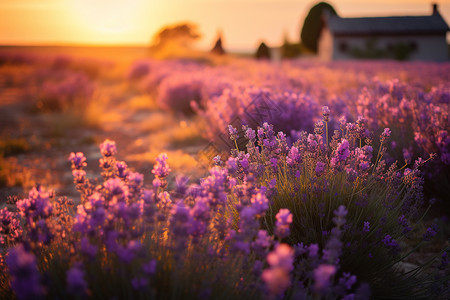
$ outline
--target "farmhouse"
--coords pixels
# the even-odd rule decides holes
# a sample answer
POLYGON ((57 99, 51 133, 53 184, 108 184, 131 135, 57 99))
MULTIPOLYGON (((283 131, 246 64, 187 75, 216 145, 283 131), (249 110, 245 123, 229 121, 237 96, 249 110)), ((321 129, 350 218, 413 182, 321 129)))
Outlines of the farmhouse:
POLYGON ((381 17, 342 18, 327 11, 323 16, 324 25, 318 43, 319 57, 324 60, 338 60, 359 58, 366 59, 382 58, 404 60, 445 61, 449 59, 446 37, 449 27, 438 11, 438 6, 433 3, 433 14, 425 16, 403 16, 381 17))

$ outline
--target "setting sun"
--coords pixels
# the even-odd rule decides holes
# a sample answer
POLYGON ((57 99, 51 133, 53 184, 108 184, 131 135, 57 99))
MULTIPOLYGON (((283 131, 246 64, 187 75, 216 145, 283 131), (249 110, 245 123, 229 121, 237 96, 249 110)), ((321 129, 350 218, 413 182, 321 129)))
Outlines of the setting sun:
POLYGON ((82 23, 96 31, 108 33, 114 33, 129 32, 142 25, 138 19, 140 12, 148 8, 146 1, 142 0, 119 1, 101 0, 89 1, 91 0, 72 0, 69 5, 73 6, 74 15, 80 19, 79 23, 82 23))

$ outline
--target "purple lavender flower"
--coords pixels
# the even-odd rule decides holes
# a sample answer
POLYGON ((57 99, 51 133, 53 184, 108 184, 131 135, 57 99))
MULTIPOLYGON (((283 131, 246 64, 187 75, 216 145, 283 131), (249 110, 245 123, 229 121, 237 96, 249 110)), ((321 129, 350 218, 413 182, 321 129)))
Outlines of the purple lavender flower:
POLYGON ((147 288, 149 284, 149 280, 147 278, 141 277, 133 277, 131 281, 132 286, 135 290, 140 291, 145 290, 146 286, 147 288))
POLYGON ((276 173, 278 169, 278 159, 274 157, 270 158, 270 163, 273 170, 273 172, 275 172, 276 173))
POLYGON ((314 277, 315 281, 314 288, 316 291, 320 292, 326 289, 330 284, 330 279, 336 272, 336 268, 334 265, 322 264, 321 263, 314 271, 314 277))
POLYGON ((315 153, 317 150, 318 144, 316 140, 316 136, 309 134, 307 138, 308 147, 308 151, 315 153))
POLYGON ((270 293, 274 295, 279 295, 281 294, 289 287, 290 283, 290 278, 289 273, 286 272, 280 268, 272 268, 264 270, 261 276, 267 287, 270 293))
POLYGON ((399 245, 396 240, 391 237, 390 235, 386 235, 382 240, 382 243, 391 249, 392 253, 395 255, 397 255, 400 251, 401 250, 399 245))
POLYGON ((81 253, 85 254, 87 256, 92 259, 96 256, 98 251, 98 247, 95 245, 91 244, 88 238, 89 237, 83 236, 80 241, 81 253))
POLYGON ((154 275, 156 273, 157 267, 157 260, 155 259, 153 259, 148 262, 143 264, 142 266, 143 272, 147 275, 154 275))
POLYGON ((88 287, 88 285, 84 277, 85 277, 85 273, 82 269, 79 263, 75 263, 67 272, 66 274, 67 288, 68 293, 75 295, 85 295, 88 287))
POLYGON ((339 162, 344 162, 349 156, 350 155, 349 144, 348 140, 344 139, 341 139, 343 140, 339 143, 334 156, 331 160, 331 165, 335 167, 336 167, 341 163, 339 162))
POLYGON ((148 74, 150 70, 150 67, 148 62, 146 61, 137 61, 133 63, 133 64, 130 68, 129 72, 128 73, 128 78, 131 80, 137 80, 142 78, 148 74))
POLYGON ((295 167, 299 164, 301 163, 302 159, 298 148, 294 146, 293 145, 289 151, 288 155, 286 158, 286 162, 289 167, 295 167))
POLYGON ((254 142, 256 138, 256 135, 255 130, 254 130, 251 128, 247 128, 245 131, 245 137, 251 141, 254 142))
POLYGON ((171 197, 170 199, 170 194, 166 191, 159 193, 157 199, 158 199, 157 206, 160 210, 165 211, 163 210, 168 210, 171 208, 173 203, 171 197))
POLYGON ((318 161, 316 165, 315 172, 316 172, 316 176, 319 177, 324 173, 325 169, 325 163, 318 161))
POLYGON ((34 255, 26 250, 23 244, 19 244, 10 250, 6 260, 9 271, 11 287, 18 299, 41 299, 44 295, 44 290, 40 283, 41 279, 41 276, 38 270, 36 259, 34 255))
POLYGON ((213 159, 214 165, 218 166, 222 166, 223 164, 222 159, 221 161, 221 157, 220 155, 216 155, 213 159))
POLYGON ((318 244, 312 244, 308 246, 308 256, 314 258, 312 257, 316 257, 318 256, 319 248, 318 244))
POLYGON ((81 183, 85 182, 86 176, 86 172, 84 170, 74 169, 72 172, 72 174, 74 178, 74 183, 77 184, 83 184, 81 183))
POLYGON ((238 138, 238 133, 237 129, 232 126, 233 125, 228 125, 228 132, 231 140, 236 141, 238 138))
POLYGON ((370 168, 369 162, 365 161, 364 161, 360 163, 359 166, 359 167, 361 171, 365 171, 370 168))
POLYGON ((138 190, 142 187, 144 182, 144 175, 137 172, 129 172, 127 176, 129 189, 132 190, 138 190))
POLYGON ((347 215, 348 211, 347 211, 345 206, 344 205, 340 205, 337 210, 334 211, 335 217, 333 218, 333 222, 339 227, 343 226, 345 223, 346 222, 345 217, 347 215))
POLYGON ((314 132, 317 135, 321 136, 323 133, 324 125, 322 120, 320 120, 315 123, 314 132))
POLYGON ((129 240, 125 247, 118 243, 115 246, 115 252, 120 260, 127 264, 131 263, 131 261, 135 258, 136 254, 142 247, 142 243, 138 240, 129 240))
POLYGON ((266 252, 270 247, 272 243, 272 239, 270 235, 264 230, 259 230, 255 240, 251 244, 253 251, 261 256, 266 255, 266 252))
POLYGON ((280 209, 276 216, 277 222, 276 220, 275 235, 281 238, 283 238, 289 236, 290 232, 290 224, 291 224, 293 220, 293 216, 290 212, 289 209, 280 209))
POLYGON ((402 149, 404 160, 409 163, 412 158, 413 155, 412 152, 411 148, 404 148, 402 149))
POLYGON ((86 158, 82 152, 78 152, 76 153, 72 152, 69 157, 68 159, 71 163, 72 165, 72 169, 77 169, 79 170, 87 166, 86 159, 86 158))
POLYGON ((449 263, 448 255, 447 252, 443 252, 441 258, 441 262, 439 266, 438 267, 439 270, 445 270, 449 263))
POLYGON ((286 244, 278 244, 275 248, 275 250, 268 254, 267 259, 267 261, 271 267, 279 267, 287 271, 292 271, 293 269, 294 256, 294 252, 293 248, 286 244))
POLYGON ((121 180, 118 178, 110 178, 112 179, 108 179, 104 184, 104 187, 107 192, 108 198, 108 199, 113 201, 112 203, 118 202, 122 202, 126 200, 129 194, 129 190, 127 185, 121 180))
POLYGON ((104 157, 108 157, 113 156, 117 153, 117 150, 115 141, 114 141, 107 139, 101 144, 100 145, 100 149, 101 153, 104 157))
POLYGON ((339 280, 339 284, 344 287, 345 287, 346 290, 351 290, 353 285, 357 282, 357 279, 355 275, 352 275, 349 273, 344 272, 342 277, 339 280))
POLYGON ((328 106, 323 106, 322 108, 323 120, 326 122, 330 121, 329 120, 330 112, 330 108, 329 110, 328 106))
POLYGON ((398 223, 403 227, 403 234, 405 234, 411 231, 413 229, 409 226, 407 218, 406 219, 405 215, 401 215, 398 219, 398 223))
POLYGON ((362 116, 359 116, 357 119, 356 124, 357 122, 358 137, 359 139, 363 139, 365 138, 367 134, 367 130, 366 128, 367 122, 368 122, 366 118, 362 116))
POLYGON ((12 245, 19 237, 22 231, 21 226, 18 219, 14 215, 13 213, 9 212, 7 208, 5 207, 0 210, 0 246, 4 247, 2 246, 7 242, 12 245))
POLYGON ((346 129, 347 124, 347 120, 345 116, 342 116, 339 120, 341 130, 344 131, 342 130, 346 129))
POLYGON ((385 128, 383 132, 380 137, 380 141, 382 145, 390 136, 391 134, 391 132, 389 128, 385 128))
POLYGON ((438 227, 436 223, 435 223, 431 225, 433 226, 428 227, 426 231, 423 235, 423 239, 426 241, 430 241, 430 239, 436 235, 438 231, 438 227))
POLYGON ((29 231, 29 238, 31 243, 40 243, 49 244, 53 237, 53 235, 46 220, 52 215, 53 209, 50 199, 51 194, 45 191, 39 186, 32 189, 29 193, 29 198, 18 201, 16 205, 19 210, 20 215, 24 218, 26 227, 29 231))
POLYGON ((362 231, 366 233, 368 233, 370 230, 370 224, 367 220, 366 222, 365 220, 363 229, 362 231))
POLYGON ((269 201, 266 196, 262 193, 258 193, 254 195, 253 195, 251 199, 252 208, 256 213, 257 216, 263 216, 268 208, 269 208, 269 201))
POLYGON ((167 160, 168 158, 166 153, 161 153, 156 159, 157 163, 154 166, 152 172, 157 178, 166 178, 169 174, 171 170, 167 162, 167 160))
POLYGON ((116 165, 117 175, 117 176, 121 178, 125 178, 127 176, 128 172, 128 168, 127 164, 123 161, 117 161, 115 167, 116 165))
POLYGON ((280 244, 276 246, 274 251, 270 252, 267 256, 267 261, 269 264, 270 268, 265 270, 262 274, 262 279, 266 284, 270 292, 275 295, 279 295, 285 291, 290 284, 290 273, 293 269, 294 255, 294 249, 286 244, 280 244))
POLYGON ((345 139, 343 139, 338 145, 338 147, 336 151, 336 157, 341 161, 345 161, 348 157, 350 153, 349 148, 349 142, 345 139))
POLYGON ((105 169, 103 170, 107 170, 113 165, 111 164, 115 161, 111 158, 113 157, 108 156, 110 157, 104 157, 99 159, 99 164, 100 168, 105 169))

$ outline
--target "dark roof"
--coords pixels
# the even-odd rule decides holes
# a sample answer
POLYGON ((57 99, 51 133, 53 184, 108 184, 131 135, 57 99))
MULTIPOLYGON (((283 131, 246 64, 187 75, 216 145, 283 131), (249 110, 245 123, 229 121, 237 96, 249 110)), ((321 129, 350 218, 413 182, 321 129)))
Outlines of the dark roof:
POLYGON ((327 15, 326 18, 328 27, 333 34, 338 35, 381 35, 386 34, 390 35, 397 34, 422 34, 445 33, 450 30, 448 25, 439 13, 435 13, 428 16, 404 16, 382 17, 343 18, 341 18, 335 15, 327 15))

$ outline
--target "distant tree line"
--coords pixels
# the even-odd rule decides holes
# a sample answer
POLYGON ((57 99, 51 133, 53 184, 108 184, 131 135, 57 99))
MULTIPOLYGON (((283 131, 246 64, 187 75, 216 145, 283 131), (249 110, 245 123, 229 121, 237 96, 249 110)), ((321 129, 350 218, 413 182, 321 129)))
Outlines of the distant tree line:
MULTIPOLYGON (((320 2, 313 6, 306 17, 300 32, 299 42, 290 42, 286 35, 280 50, 280 54, 282 58, 294 58, 301 55, 310 54, 316 54, 318 50, 318 41, 324 25, 323 12, 327 10, 331 14, 337 14, 334 8, 329 4, 325 2, 320 2)), ((170 56, 180 52, 186 51, 190 49, 193 42, 197 40, 201 37, 196 25, 191 23, 182 23, 162 28, 153 38, 150 49, 153 56, 170 56)), ((259 59, 271 59, 271 53, 270 48, 263 42, 258 47, 254 56, 259 59)), ((225 54, 221 34, 220 34, 210 52, 216 55, 221 55, 225 54)))

